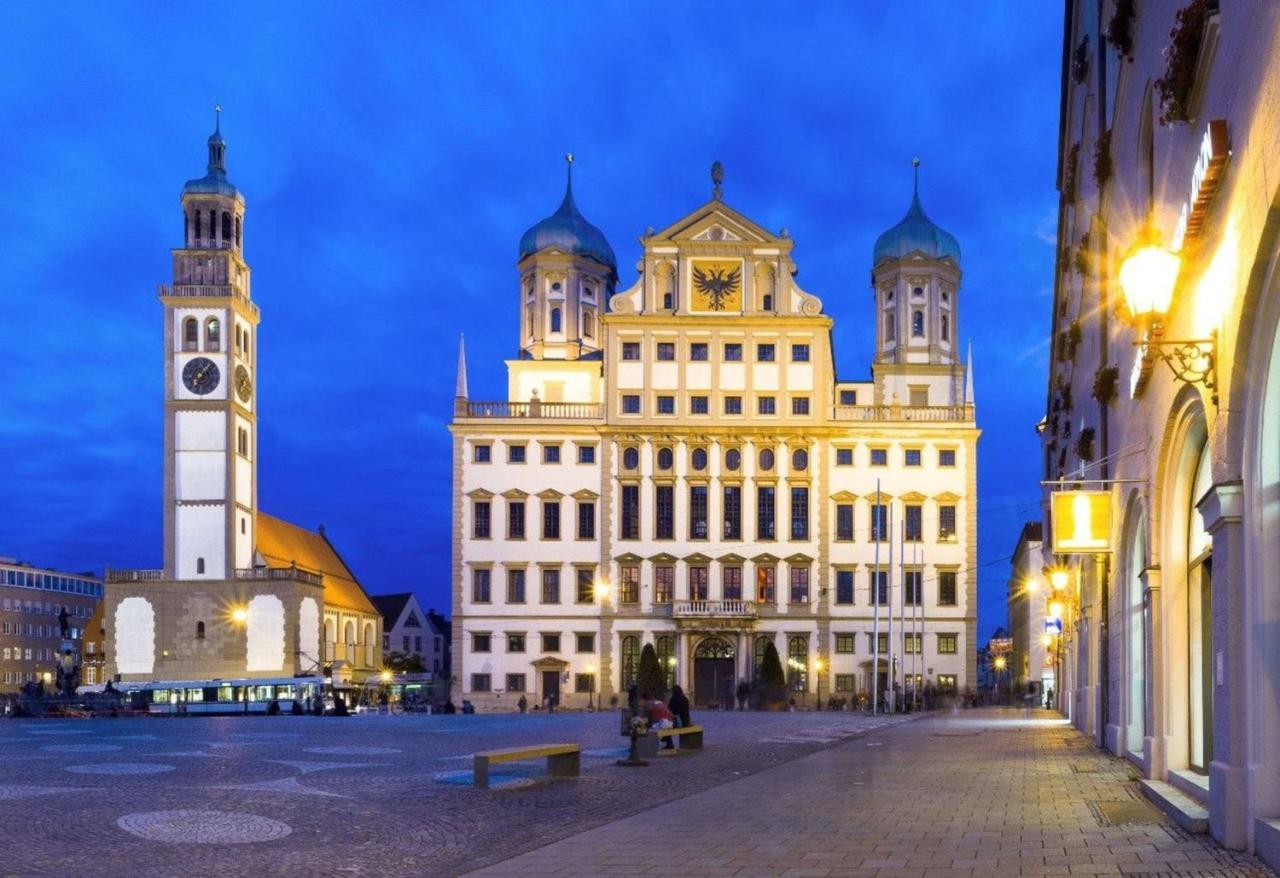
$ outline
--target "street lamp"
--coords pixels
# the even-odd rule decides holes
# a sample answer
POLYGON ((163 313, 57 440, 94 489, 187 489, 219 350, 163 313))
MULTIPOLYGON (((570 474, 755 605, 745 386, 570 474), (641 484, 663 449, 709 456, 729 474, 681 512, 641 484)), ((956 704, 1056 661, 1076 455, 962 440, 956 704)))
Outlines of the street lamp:
MULTIPOLYGON (((243 606, 237 605, 231 609, 229 616, 232 623, 239 627, 244 627, 247 622, 247 609, 243 606)), ((249 687, 247 684, 243 687, 243 699, 244 713, 247 715, 249 711, 249 687)))
POLYGON ((1066 570, 1062 568, 1056 568, 1050 574, 1050 581, 1055 591, 1059 591, 1066 587, 1069 580, 1069 576, 1066 570))
POLYGON ((821 691, 823 680, 823 673, 825 665, 822 657, 815 658, 814 666, 817 677, 817 709, 821 711, 823 702, 822 703, 821 691))

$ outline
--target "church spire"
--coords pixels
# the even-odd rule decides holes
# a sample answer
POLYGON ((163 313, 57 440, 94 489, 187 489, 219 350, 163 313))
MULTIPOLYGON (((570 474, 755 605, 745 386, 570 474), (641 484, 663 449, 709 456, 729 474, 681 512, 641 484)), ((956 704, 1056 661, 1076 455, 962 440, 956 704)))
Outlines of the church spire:
POLYGON ((220 132, 220 115, 221 109, 220 105, 215 105, 215 129, 208 139, 208 161, 207 170, 209 174, 226 175, 225 155, 226 144, 220 132))

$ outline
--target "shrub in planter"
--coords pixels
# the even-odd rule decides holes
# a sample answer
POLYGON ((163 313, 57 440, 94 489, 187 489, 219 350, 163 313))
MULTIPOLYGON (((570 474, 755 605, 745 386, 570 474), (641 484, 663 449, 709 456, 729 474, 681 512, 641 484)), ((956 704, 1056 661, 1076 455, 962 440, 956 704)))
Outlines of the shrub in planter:
POLYGON ((1084 462, 1091 462, 1094 458, 1094 440, 1095 432, 1092 427, 1085 427, 1080 432, 1077 438, 1075 451, 1077 458, 1084 462))
POLYGON ((1115 398, 1118 383, 1119 369, 1115 366, 1106 366, 1098 369, 1095 374, 1092 394, 1094 399, 1103 405, 1109 404, 1115 398))
POLYGON ((1077 197, 1077 174, 1080 143, 1076 142, 1070 148, 1064 170, 1063 191, 1063 197, 1068 202, 1074 202, 1077 197))
POLYGON ((1153 82, 1161 107, 1160 124, 1167 125, 1187 121, 1189 116, 1188 104, 1194 81, 1207 18, 1218 9, 1218 0, 1193 0, 1176 13, 1174 26, 1170 33, 1170 43, 1164 51, 1166 66, 1164 74, 1153 82))
POLYGON ((1120 57, 1131 62, 1133 61, 1133 35, 1132 31, 1135 14, 1135 0, 1116 0, 1112 16, 1108 24, 1106 36, 1109 43, 1113 46, 1120 57))
POLYGON ((786 681, 778 653, 774 644, 770 641, 766 646, 757 683, 759 689, 761 706, 766 709, 779 710, 786 702, 786 681))
POLYGON ((1110 151, 1112 129, 1108 129, 1097 138, 1094 149, 1094 180, 1100 191, 1111 176, 1113 166, 1110 151))
POLYGON ((660 666, 656 652, 652 644, 645 644, 640 656, 639 665, 637 671, 637 690, 642 695, 647 693, 654 697, 661 697, 665 695, 666 685, 666 678, 660 666))

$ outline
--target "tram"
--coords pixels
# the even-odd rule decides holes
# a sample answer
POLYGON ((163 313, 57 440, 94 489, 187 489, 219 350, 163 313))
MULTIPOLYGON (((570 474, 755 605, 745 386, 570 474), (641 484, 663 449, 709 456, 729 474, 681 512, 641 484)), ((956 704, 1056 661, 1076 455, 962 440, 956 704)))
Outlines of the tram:
MULTIPOLYGON (((199 715, 266 714, 272 702, 276 702, 280 713, 291 713, 296 701, 304 711, 314 704, 314 698, 331 698, 328 681, 319 675, 298 677, 227 679, 196 681, 160 681, 114 684, 115 688, 134 710, 145 710, 152 715, 199 715)), ((81 691, 92 689, 101 693, 103 686, 81 687, 81 691)))

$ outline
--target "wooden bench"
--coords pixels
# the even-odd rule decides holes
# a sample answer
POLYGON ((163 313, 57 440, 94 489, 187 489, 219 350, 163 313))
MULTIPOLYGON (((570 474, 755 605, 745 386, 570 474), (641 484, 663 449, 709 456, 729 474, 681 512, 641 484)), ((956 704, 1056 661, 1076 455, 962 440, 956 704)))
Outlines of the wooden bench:
POLYGON ((674 737, 678 738, 679 750, 703 750, 703 728, 697 724, 684 727, 677 727, 653 730, 654 736, 661 741, 674 737))
POLYGON ((577 777, 580 773, 580 745, 576 743, 554 743, 526 747, 510 748, 474 753, 474 786, 486 790, 489 786, 490 767, 497 764, 529 760, 546 757, 548 774, 554 777, 577 777))

